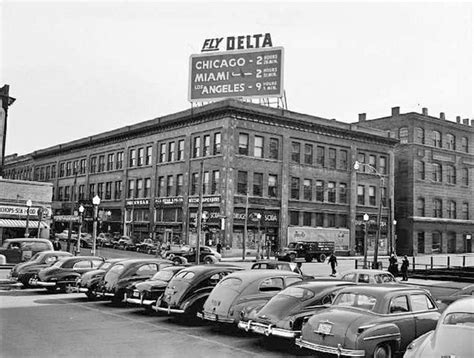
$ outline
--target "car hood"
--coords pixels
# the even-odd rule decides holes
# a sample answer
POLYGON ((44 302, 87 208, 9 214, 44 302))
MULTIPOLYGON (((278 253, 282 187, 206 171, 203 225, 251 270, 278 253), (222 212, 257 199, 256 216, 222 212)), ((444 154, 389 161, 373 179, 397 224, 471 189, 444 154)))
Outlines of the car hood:
POLYGON ((150 291, 154 289, 163 289, 168 285, 168 281, 156 280, 146 280, 148 281, 141 282, 134 284, 135 288, 140 291, 150 291))
POLYGON ((286 318, 291 315, 300 311, 303 305, 300 299, 293 297, 282 295, 277 295, 270 300, 256 315, 256 320, 263 323, 276 323, 281 320, 286 318))

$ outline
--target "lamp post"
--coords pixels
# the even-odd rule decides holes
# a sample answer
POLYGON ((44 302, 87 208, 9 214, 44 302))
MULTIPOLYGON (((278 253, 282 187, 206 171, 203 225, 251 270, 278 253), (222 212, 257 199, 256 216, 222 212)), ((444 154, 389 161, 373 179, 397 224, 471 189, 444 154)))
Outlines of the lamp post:
POLYGON ((376 169, 376 168, 369 164, 356 161, 354 164, 354 169, 357 170, 362 166, 367 167, 375 174, 379 177, 380 181, 379 182, 379 203, 377 221, 377 227, 376 238, 374 248, 374 260, 371 268, 378 269, 378 260, 378 250, 380 238, 381 229, 380 227, 381 223, 382 205, 382 189, 384 182, 384 178, 376 169))
POLYGON ((8 111, 8 107, 15 102, 15 98, 9 96, 9 85, 5 85, 0 88, 0 100, 1 104, 0 111, 0 128, 3 128, 2 139, 0 144, 1 150, 0 156, 1 160, 0 165, 0 178, 2 178, 4 173, 5 151, 6 145, 7 125, 8 111))
POLYGON ((256 259, 259 260, 261 257, 261 234, 260 230, 261 220, 262 216, 261 213, 256 213, 255 215, 255 219, 257 222, 258 233, 257 240, 257 255, 256 259))
POLYGON ((78 235, 77 244, 76 255, 79 255, 80 253, 80 240, 81 236, 82 224, 84 209, 83 205, 81 204, 78 209, 79 213, 79 222, 78 235))
POLYGON ((390 243, 391 244, 390 249, 390 254, 396 252, 396 229, 397 221, 395 220, 393 220, 393 224, 392 237, 390 243))
POLYGON ((367 267, 367 227, 369 219, 369 216, 366 212, 363 216, 364 226, 364 259, 363 268, 366 269, 367 267))
POLYGON ((25 238, 28 238, 29 236, 29 219, 30 209, 32 205, 32 202, 29 198, 26 203, 27 209, 26 226, 25 231, 25 235, 24 233, 25 238))
POLYGON ((94 257, 96 254, 96 243, 97 229, 98 211, 98 207, 100 203, 100 198, 97 194, 92 200, 93 205, 94 209, 93 214, 93 234, 92 254, 94 257))

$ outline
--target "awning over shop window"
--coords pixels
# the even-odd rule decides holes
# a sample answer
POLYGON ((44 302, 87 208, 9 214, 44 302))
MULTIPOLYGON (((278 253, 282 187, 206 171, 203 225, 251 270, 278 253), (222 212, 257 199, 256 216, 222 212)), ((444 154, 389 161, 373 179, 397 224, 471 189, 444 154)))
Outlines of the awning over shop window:
MULTIPOLYGON (((26 220, 5 219, 0 219, 0 227, 21 228, 26 228, 26 220)), ((34 229, 38 228, 38 221, 30 220, 29 221, 28 225, 29 229, 34 229)), ((44 222, 41 222, 41 225, 40 223, 42 229, 46 229, 50 227, 44 222)))

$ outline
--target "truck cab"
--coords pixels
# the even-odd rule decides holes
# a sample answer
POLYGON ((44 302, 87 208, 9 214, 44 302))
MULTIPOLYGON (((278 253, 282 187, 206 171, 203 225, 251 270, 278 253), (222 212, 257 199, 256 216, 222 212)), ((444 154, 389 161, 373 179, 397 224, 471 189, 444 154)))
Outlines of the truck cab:
POLYGON ((319 262, 324 262, 327 256, 334 252, 335 244, 334 242, 326 241, 317 242, 309 241, 298 241, 289 243, 287 247, 283 248, 282 252, 277 255, 278 260, 287 261, 293 261, 297 258, 304 258, 308 262, 312 262, 314 258, 319 262))

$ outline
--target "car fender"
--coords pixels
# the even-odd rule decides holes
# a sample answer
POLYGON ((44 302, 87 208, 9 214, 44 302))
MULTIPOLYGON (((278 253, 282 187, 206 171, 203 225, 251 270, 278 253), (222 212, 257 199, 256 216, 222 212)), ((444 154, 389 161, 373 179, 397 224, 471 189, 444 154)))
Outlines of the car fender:
POLYGON ((214 264, 218 262, 218 260, 215 256, 211 255, 206 255, 203 259, 202 261, 204 262, 207 260, 205 259, 209 259, 213 262, 211 263, 214 264))
POLYGON ((363 349, 367 352, 371 354, 374 350, 377 345, 383 342, 391 342, 394 353, 395 352, 399 351, 400 347, 401 339, 401 333, 398 326, 392 323, 386 323, 382 324, 370 324, 363 326, 359 326, 357 333, 359 333, 356 339, 357 343, 357 349, 363 349))
POLYGON ((60 278, 59 277, 57 281, 56 280, 57 284, 60 284, 74 282, 75 284, 76 279, 81 276, 79 273, 68 273, 68 275, 60 278))
POLYGON ((170 254, 174 256, 173 257, 168 259, 172 260, 175 264, 176 266, 180 265, 184 265, 188 264, 188 260, 184 257, 180 256, 176 256, 172 254, 170 254), (179 259, 179 263, 178 261, 179 259))
POLYGON ((205 291, 194 295, 188 298, 183 302, 181 306, 184 311, 186 311, 192 307, 193 305, 199 301, 203 301, 202 302, 203 305, 204 303, 210 294, 210 291, 205 291))

